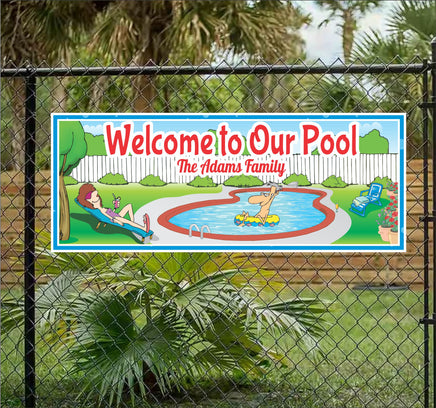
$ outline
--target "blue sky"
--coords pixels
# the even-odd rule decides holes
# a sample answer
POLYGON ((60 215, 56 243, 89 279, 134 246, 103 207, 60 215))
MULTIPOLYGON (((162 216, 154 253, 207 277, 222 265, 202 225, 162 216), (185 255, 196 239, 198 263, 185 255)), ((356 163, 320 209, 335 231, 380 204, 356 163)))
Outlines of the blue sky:
MULTIPOLYGON (((257 120, 251 119, 237 121, 216 119, 208 119, 198 120, 192 119, 183 121, 175 121, 155 120, 153 124, 154 132, 160 131, 164 132, 173 131, 193 131, 204 132, 210 129, 216 129, 221 121, 226 121, 229 125, 231 130, 235 131, 239 131, 242 135, 246 136, 250 129, 257 120)), ((360 127, 360 136, 363 136, 373 129, 378 129, 383 137, 388 138, 390 149, 390 153, 398 153, 398 136, 399 132, 398 121, 381 119, 376 116, 369 119, 358 120, 360 127)), ((282 131, 289 131, 299 133, 299 124, 302 119, 294 120, 274 120, 271 116, 267 121, 273 132, 282 131)), ((335 134, 348 130, 349 123, 357 119, 352 119, 338 120, 316 120, 324 131, 330 131, 335 134)), ((95 135, 99 135, 103 133, 104 120, 81 120, 84 130, 95 135)), ((134 131, 142 134, 143 128, 143 124, 145 120, 134 120, 134 131)), ((122 121, 110 120, 117 127, 121 126, 122 121)), ((299 153, 299 145, 295 143, 294 153, 299 153)))
MULTIPOLYGON (((326 8, 321 8, 316 5, 314 1, 297 1, 296 3, 307 13, 312 16, 312 22, 310 26, 303 29, 300 32, 306 43, 306 48, 307 58, 310 60, 322 59, 327 64, 332 62, 339 58, 343 59, 342 44, 342 40, 339 26, 338 28, 339 19, 333 20, 328 24, 318 29, 319 24, 330 15, 326 8)), ((386 33, 386 19, 395 2, 393 1, 383 1, 380 6, 369 13, 363 18, 359 20, 355 38, 356 39, 366 31, 373 29, 379 30, 383 33, 386 33)))

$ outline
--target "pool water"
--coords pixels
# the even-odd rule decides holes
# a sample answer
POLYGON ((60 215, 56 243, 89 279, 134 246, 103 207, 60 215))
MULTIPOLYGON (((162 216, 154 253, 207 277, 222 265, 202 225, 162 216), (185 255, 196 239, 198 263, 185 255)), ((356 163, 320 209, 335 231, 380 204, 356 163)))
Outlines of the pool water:
POLYGON ((250 216, 254 216, 258 213, 260 206, 256 204, 252 204, 248 203, 248 198, 253 195, 260 194, 257 192, 248 192, 235 194, 240 198, 240 201, 235 203, 209 206, 197 208, 185 211, 170 218, 169 222, 180 227, 187 229, 193 224, 197 224, 200 229, 203 225, 208 225, 211 233, 216 234, 247 235, 255 235, 278 233, 301 230, 315 226, 321 223, 326 217, 324 213, 313 207, 313 201, 320 196, 315 194, 285 191, 281 191, 272 203, 270 210, 270 214, 277 214, 281 220, 277 226, 271 227, 257 226, 259 227, 247 226, 237 226, 234 222, 234 217, 244 211, 248 211, 250 216))

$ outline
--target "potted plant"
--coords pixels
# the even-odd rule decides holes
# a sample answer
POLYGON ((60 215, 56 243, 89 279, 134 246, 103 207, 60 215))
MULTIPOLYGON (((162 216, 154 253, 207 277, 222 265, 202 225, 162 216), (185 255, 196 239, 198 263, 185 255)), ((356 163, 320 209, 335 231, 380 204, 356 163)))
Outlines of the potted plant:
POLYGON ((389 242, 389 233, 392 227, 392 222, 390 221, 392 217, 392 210, 389 209, 389 207, 385 207, 383 211, 378 214, 379 219, 376 220, 379 226, 378 229, 378 233, 380 234, 381 238, 384 242, 389 242))
POLYGON ((388 197, 390 198, 395 197, 398 195, 398 182, 393 183, 391 180, 389 183, 388 181, 386 188, 388 197))
POLYGON ((398 239, 398 212, 397 210, 392 213, 393 225, 390 231, 389 232, 389 240, 390 244, 398 244, 399 240, 398 239))

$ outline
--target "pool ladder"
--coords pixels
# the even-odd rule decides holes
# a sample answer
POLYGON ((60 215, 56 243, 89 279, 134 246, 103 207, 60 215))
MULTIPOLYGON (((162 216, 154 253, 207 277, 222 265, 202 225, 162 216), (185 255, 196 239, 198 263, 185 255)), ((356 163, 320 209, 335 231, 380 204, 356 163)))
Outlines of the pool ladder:
POLYGON ((189 228, 189 237, 192 237, 192 232, 194 228, 195 227, 200 234, 200 238, 203 239, 204 231, 206 229, 208 230, 206 231, 210 233, 210 227, 209 229, 208 225, 204 225, 201 227, 201 231, 197 224, 191 224, 189 228))

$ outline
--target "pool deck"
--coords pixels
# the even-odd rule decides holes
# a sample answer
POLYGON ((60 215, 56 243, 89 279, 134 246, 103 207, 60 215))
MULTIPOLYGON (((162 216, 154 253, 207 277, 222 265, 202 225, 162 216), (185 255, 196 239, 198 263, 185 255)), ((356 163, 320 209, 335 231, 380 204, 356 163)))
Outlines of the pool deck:
MULTIPOLYGON (((195 237, 190 237, 187 235, 172 231, 158 224, 157 220, 160 215, 166 211, 180 205, 188 204, 194 202, 207 201, 213 199, 224 199, 229 198, 229 192, 236 189, 235 187, 229 187, 223 186, 221 193, 207 194, 192 194, 175 198, 174 197, 164 198, 153 201, 142 207, 135 214, 135 222, 143 224, 143 217, 145 213, 149 214, 151 224, 151 228, 154 232, 150 245, 165 246, 167 252, 171 247, 175 250, 179 247, 192 247, 192 250, 202 250, 205 246, 210 247, 237 247, 241 249, 249 249, 249 247, 264 247, 264 250, 269 250, 274 251, 276 247, 290 246, 295 247, 301 246, 328 245, 340 238, 348 231, 351 225, 351 220, 348 214, 340 208, 336 214, 335 204, 330 199, 333 191, 326 189, 314 189, 308 186, 308 189, 315 190, 324 191, 328 194, 319 202, 335 212, 335 218, 332 223, 323 229, 315 232, 290 238, 272 239, 252 241, 244 240, 243 235, 239 241, 232 241, 195 237)), ((302 190, 306 187, 297 187, 302 190)))

